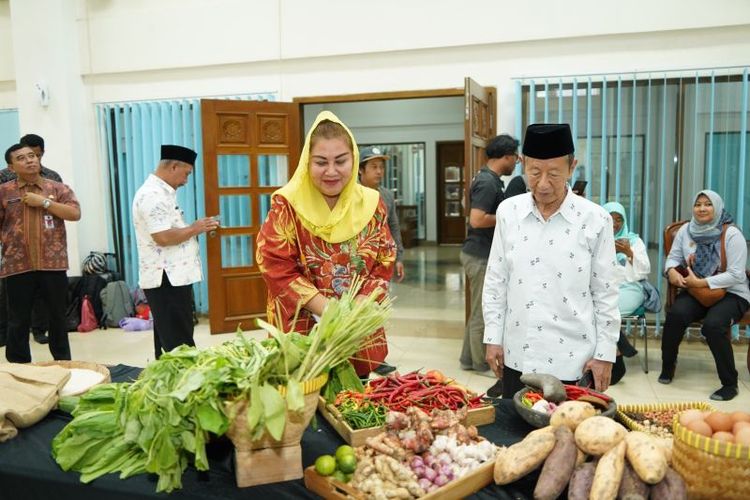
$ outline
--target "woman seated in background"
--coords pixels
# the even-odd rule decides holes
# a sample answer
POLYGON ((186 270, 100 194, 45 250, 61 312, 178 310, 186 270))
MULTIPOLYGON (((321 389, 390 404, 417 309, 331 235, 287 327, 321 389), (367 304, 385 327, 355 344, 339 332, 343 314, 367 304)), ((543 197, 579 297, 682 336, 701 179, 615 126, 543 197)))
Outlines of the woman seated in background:
MULTIPOLYGON (((350 131, 334 114, 324 111, 319 114, 307 136, 296 171, 288 183, 273 194, 271 208, 258 236, 256 258, 268 291, 267 314, 270 324, 279 325, 286 331, 309 332, 315 323, 315 316, 321 315, 329 299, 342 296, 350 286, 353 278, 357 275, 363 280, 359 295, 369 295, 378 288, 387 294, 396 256, 396 247, 387 225, 387 212, 378 192, 358 184, 354 165, 358 165, 358 149, 350 131)), ((387 346, 382 328, 369 343, 371 347, 359 353, 352 362, 358 375, 363 377, 382 363, 387 354, 387 346)))
MULTIPOLYGON (((650 272, 650 263, 645 244, 637 234, 629 231, 625 209, 619 202, 609 202, 602 206, 612 216, 615 241, 616 257, 618 265, 615 272, 616 280, 615 284, 619 287, 619 309, 621 316, 630 316, 644 304, 644 289, 641 281, 647 279, 650 272)), ((629 342, 622 329, 618 342, 618 354, 612 372, 612 379, 611 384, 615 384, 624 376, 626 369, 622 357, 631 357, 638 353, 629 342)))
POLYGON ((666 317, 662 342, 662 369, 658 381, 668 385, 674 377, 679 347, 688 324, 703 319, 701 333, 705 338, 713 356, 722 386, 709 397, 713 400, 728 401, 738 395, 738 373, 736 369, 729 333, 730 326, 741 318, 750 305, 750 292, 745 271, 747 255, 746 240, 739 228, 732 225, 732 216, 724 210, 723 200, 717 193, 704 189, 695 195, 691 222, 680 227, 676 235, 665 265, 666 275, 672 285, 684 289, 677 296, 666 317), (701 304, 708 302, 705 295, 724 289, 724 296, 711 305, 701 304), (727 227, 722 248, 722 233, 725 223, 727 227), (723 264, 722 252, 726 252, 723 264))

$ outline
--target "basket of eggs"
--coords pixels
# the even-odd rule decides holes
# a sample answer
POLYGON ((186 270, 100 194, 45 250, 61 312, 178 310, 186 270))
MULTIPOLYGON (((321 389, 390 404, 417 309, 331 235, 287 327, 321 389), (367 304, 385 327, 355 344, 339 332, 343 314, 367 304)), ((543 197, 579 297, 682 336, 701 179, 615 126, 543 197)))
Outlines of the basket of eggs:
POLYGON ((695 409, 690 409, 675 415, 673 423, 674 444, 672 460, 674 469, 685 479, 690 498, 698 498, 747 499, 750 491, 750 413, 739 411, 728 413, 717 411, 708 412, 695 409))

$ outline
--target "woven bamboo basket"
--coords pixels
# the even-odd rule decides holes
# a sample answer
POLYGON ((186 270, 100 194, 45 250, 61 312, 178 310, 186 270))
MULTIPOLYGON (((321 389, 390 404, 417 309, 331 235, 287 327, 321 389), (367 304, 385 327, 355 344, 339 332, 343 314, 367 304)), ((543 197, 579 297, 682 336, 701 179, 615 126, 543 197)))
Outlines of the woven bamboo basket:
POLYGON ((750 446, 744 446, 731 443, 726 443, 706 437, 691 431, 679 423, 679 415, 675 415, 673 423, 674 445, 672 460, 673 467, 684 479, 687 485, 689 499, 712 499, 745 500, 750 497, 750 446))
POLYGON ((51 361, 43 361, 31 363, 32 365, 39 366, 52 366, 56 365, 64 368, 71 369, 76 368, 81 369, 85 369, 97 372, 103 375, 104 377, 101 381, 88 388, 68 394, 67 396, 77 396, 85 393, 92 387, 94 386, 111 382, 110 371, 103 365, 92 362, 73 360, 55 360, 51 361))
MULTIPOLYGON (((237 486, 244 487, 303 478, 301 447, 300 443, 302 435, 309 424, 316 410, 320 390, 327 381, 328 374, 326 373, 303 384, 304 408, 299 412, 287 412, 285 429, 280 440, 275 440, 266 431, 259 439, 253 439, 247 428, 247 400, 235 402, 238 407, 234 418, 227 433, 235 448, 235 469, 237 486)), ((286 395, 286 387, 278 387, 282 395, 286 395)))
POLYGON ((698 409, 702 411, 714 411, 715 409, 710 404, 703 402, 681 402, 677 403, 636 404, 632 405, 622 405, 617 408, 617 419, 631 430, 648 432, 643 425, 629 417, 627 413, 661 412, 672 411, 680 412, 689 409, 698 409))

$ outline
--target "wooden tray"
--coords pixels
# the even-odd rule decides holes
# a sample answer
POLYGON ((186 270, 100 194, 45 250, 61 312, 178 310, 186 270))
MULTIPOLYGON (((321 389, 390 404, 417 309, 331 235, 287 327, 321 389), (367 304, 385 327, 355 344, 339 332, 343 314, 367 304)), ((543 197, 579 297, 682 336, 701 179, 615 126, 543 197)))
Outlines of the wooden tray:
MULTIPOLYGON (((460 479, 452 481, 430 493, 420 498, 427 499, 464 498, 482 489, 493 481, 494 469, 494 461, 490 461, 483 464, 478 468, 460 479)), ((309 466, 304 473, 304 481, 306 488, 316 493, 326 499, 346 499, 365 500, 367 496, 352 486, 329 477, 320 476, 315 470, 314 466, 309 466)))
MULTIPOLYGON (((384 426, 375 427, 356 430, 351 428, 342 418, 337 409, 331 404, 326 404, 325 400, 322 396, 319 398, 318 409, 323 416, 334 428, 343 439, 349 444, 354 447, 363 446, 368 438, 376 436, 385 430, 384 426)), ((495 419, 495 408, 491 405, 487 405, 479 408, 468 410, 464 424, 478 426, 494 423, 495 419)))

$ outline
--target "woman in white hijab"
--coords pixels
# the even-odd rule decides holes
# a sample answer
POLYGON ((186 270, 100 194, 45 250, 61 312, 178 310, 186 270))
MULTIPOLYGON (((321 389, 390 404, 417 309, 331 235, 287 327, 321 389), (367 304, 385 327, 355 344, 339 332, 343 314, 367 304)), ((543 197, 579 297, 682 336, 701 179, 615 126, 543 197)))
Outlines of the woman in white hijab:
POLYGON ((702 319, 701 333, 705 338, 713 356, 722 386, 709 397, 713 400, 726 401, 734 398, 738 393, 738 378, 731 342, 727 334, 729 327, 743 316, 750 304, 750 292, 745 271, 747 255, 747 249, 745 239, 740 229, 732 225, 733 219, 724 209, 723 199, 716 193, 709 190, 701 190, 694 199, 692 220, 678 230, 665 265, 666 275, 672 285, 684 290, 677 296, 667 315, 664 327, 662 343, 662 369, 658 382, 665 384, 671 383, 675 373, 679 345, 689 324, 702 319))

